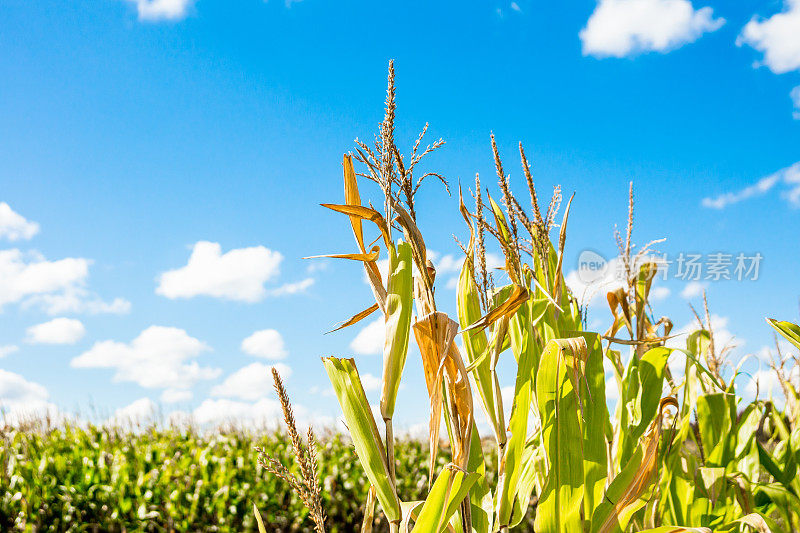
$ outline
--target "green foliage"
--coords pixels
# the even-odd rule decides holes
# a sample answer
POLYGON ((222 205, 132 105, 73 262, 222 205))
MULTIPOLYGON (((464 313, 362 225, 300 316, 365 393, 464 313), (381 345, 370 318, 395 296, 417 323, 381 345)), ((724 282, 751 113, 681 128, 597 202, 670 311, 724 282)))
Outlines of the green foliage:
MULTIPOLYGON (((257 463, 253 447, 259 446, 288 465, 295 465, 289 440, 281 434, 258 435, 242 431, 224 431, 206 434, 176 429, 150 429, 135 433, 121 430, 91 426, 83 428, 65 427, 43 431, 0 430, 0 531, 76 532, 81 531, 212 531, 227 532, 256 531, 253 503, 259 508, 268 532, 312 532, 305 508, 283 480, 265 473, 257 463)), ((349 442, 338 435, 328 435, 319 442, 320 472, 329 531, 352 532, 360 528, 368 486, 363 483, 364 473, 349 442)), ((427 492, 426 446, 415 441, 399 440, 395 449, 398 465, 411 475, 398 480, 398 492, 404 500, 421 500, 427 492)), ((448 460, 442 453, 436 468, 441 468, 448 460)), ((374 531, 386 531, 386 524, 377 522, 374 531)))

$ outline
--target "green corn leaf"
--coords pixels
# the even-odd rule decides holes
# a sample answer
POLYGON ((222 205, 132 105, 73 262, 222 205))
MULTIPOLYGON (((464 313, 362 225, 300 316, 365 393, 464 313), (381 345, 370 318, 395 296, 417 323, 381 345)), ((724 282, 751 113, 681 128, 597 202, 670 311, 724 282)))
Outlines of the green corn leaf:
POLYGON ((439 533, 445 530, 448 523, 477 480, 481 477, 479 473, 467 473, 450 464, 446 466, 438 476, 429 493, 415 523, 412 533, 439 533))
POLYGON ((390 269, 387 289, 384 358, 384 362, 381 401, 381 413, 384 419, 392 419, 394 411, 396 399, 407 355, 411 323, 411 315, 413 303, 412 266, 412 250, 410 244, 400 240, 397 244, 395 249, 390 249, 390 269))
POLYGON ((638 362, 636 357, 632 357, 623 383, 623 394, 619 405, 620 421, 618 448, 616 462, 616 466, 618 470, 625 464, 631 456, 639 440, 656 414, 661 397, 664 375, 664 371, 671 349, 664 347, 656 347, 646 352, 638 362))
POLYGON ((797 348, 800 349, 800 326, 791 322, 783 321, 778 321, 767 317, 767 322, 777 331, 797 348))
POLYGON ((378 500, 389 521, 400 521, 400 502, 393 484, 390 479, 386 458, 386 452, 368 402, 353 359, 342 359, 330 357, 322 359, 326 370, 340 404, 358 457, 370 482, 375 488, 378 500))
MULTIPOLYGON (((535 531, 543 533, 579 533, 583 531, 581 516, 581 503, 584 493, 583 453, 577 444, 584 438, 581 423, 581 401, 579 383, 583 381, 581 368, 587 357, 586 343, 583 338, 553 340, 547 343, 541 358, 536 380, 536 396, 542 424, 542 441, 549 468, 546 480, 540 496, 535 522, 535 531)), ((601 433, 604 428, 597 428, 601 433)))
MULTIPOLYGON (((497 436, 505 431, 502 411, 500 407, 499 384, 490 367, 489 346, 484 329, 474 329, 462 333, 463 345, 466 353, 468 366, 475 364, 472 375, 483 406, 497 436)), ((459 277, 459 289, 457 295, 457 309, 461 329, 467 328, 482 317, 478 290, 473 279, 471 257, 464 261, 459 277)))
POLYGON ((697 421, 703 445, 706 455, 706 465, 724 467, 733 459, 733 439, 735 435, 732 429, 736 419, 735 395, 724 393, 714 393, 698 397, 696 409, 697 413, 697 421))
POLYGON ((583 462, 585 491, 584 496, 584 510, 585 516, 590 516, 602 499, 608 473, 608 457, 606 449, 607 437, 605 429, 610 425, 605 393, 605 375, 603 361, 603 351, 600 336, 594 333, 582 333, 581 336, 585 339, 588 350, 588 356, 585 367, 586 383, 588 387, 588 394, 583 406, 583 462))
POLYGON ((523 470, 522 458, 528 431, 528 421, 533 393, 533 373, 538 365, 538 348, 535 343, 531 326, 528 302, 521 306, 510 320, 509 331, 512 349, 518 360, 514 397, 509 423, 510 437, 507 442, 504 455, 505 473, 497 504, 498 523, 500 527, 509 525, 516 498, 517 485, 523 470))

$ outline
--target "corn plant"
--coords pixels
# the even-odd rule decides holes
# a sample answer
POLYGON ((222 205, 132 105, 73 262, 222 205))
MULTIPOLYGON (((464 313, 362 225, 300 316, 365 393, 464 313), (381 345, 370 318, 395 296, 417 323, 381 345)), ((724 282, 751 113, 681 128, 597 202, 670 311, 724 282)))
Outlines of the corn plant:
POLYGON ((378 310, 385 316, 385 341, 380 409, 384 429, 382 434, 372 414, 353 359, 325 358, 323 362, 338 399, 357 454, 391 531, 508 531, 522 522, 535 495, 535 530, 545 532, 576 531, 612 531, 643 523, 642 515, 655 484, 666 417, 680 406, 675 396, 661 396, 669 351, 663 345, 672 323, 652 320, 646 311, 648 293, 655 270, 650 262, 639 265, 647 250, 631 253, 632 203, 625 246, 628 287, 608 295, 615 323, 606 335, 584 331, 580 305, 567 287, 562 270, 571 197, 560 224, 555 221, 562 197, 557 187, 546 211, 541 212, 529 164, 520 145, 520 156, 533 211, 527 215, 513 193, 493 136, 492 146, 503 208, 476 179, 474 212, 468 210, 459 191, 460 208, 470 234, 458 283, 457 321, 438 309, 434 289, 436 273, 417 223, 413 199, 424 177, 441 175, 432 172, 415 179, 414 168, 421 157, 442 144, 440 140, 419 153, 421 136, 406 159, 394 145, 394 74, 391 64, 385 117, 373 148, 359 142, 355 159, 367 168, 357 174, 351 156, 344 155, 344 203, 323 205, 349 217, 357 251, 324 256, 359 261, 364 266, 376 302, 337 327, 349 327, 378 310), (419 348, 430 401, 429 479, 435 479, 425 500, 404 502, 398 497, 392 418, 412 331, 419 348), (476 426, 473 384, 494 435, 497 470, 493 487, 487 482, 487 461, 476 426), (496 367, 500 357, 510 351, 516 362, 513 403, 506 422, 496 367), (613 425, 605 400, 604 357, 613 362, 622 394, 613 425), (384 196, 383 211, 362 204, 357 181, 360 175, 378 184, 384 196), (506 259, 501 276, 487 270, 486 235, 491 235, 506 259), (453 461, 435 473, 442 419, 447 431, 453 461), (612 344, 634 346, 626 368, 612 344), (374 224, 379 235, 368 251, 363 224, 374 224), (375 263, 383 251, 389 258, 389 272, 384 281, 375 263), (453 341, 461 335, 464 356, 453 341), (614 336, 625 327, 630 339, 614 336), (551 241, 550 234, 558 225, 557 239, 551 241), (394 231, 404 235, 395 242, 394 231))

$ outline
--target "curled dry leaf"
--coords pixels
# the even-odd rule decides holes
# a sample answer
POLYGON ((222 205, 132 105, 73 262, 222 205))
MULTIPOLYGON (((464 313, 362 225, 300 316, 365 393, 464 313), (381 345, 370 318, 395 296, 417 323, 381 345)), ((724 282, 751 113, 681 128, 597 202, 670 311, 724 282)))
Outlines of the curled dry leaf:
POLYGON ((443 313, 435 312, 423 317, 414 324, 413 329, 423 362, 423 368, 430 398, 431 410, 429 433, 430 452, 429 467, 432 479, 438 446, 442 407, 444 399, 443 382, 450 402, 450 413, 455 433, 454 438, 453 462, 461 468, 466 468, 473 421, 472 396, 467 374, 462 358, 453 341, 458 329, 458 324, 443 313))
POLYGON ((500 317, 504 316, 510 319, 520 306, 527 301, 529 297, 529 293, 527 289, 520 285, 515 285, 509 297, 501 304, 492 310, 475 322, 467 327, 461 332, 467 332, 476 329, 483 329, 497 321, 500 317))

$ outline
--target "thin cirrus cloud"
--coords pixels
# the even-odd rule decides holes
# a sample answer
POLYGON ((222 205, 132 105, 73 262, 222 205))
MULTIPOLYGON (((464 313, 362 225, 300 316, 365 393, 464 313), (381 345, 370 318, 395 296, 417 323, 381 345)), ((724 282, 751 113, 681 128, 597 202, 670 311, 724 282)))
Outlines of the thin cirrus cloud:
POLYGON ((186 17, 190 8, 194 5, 194 0, 127 0, 131 3, 136 5, 139 21, 153 22, 157 21, 180 20, 186 17))
POLYGON ((243 340, 241 346, 242 351, 253 356, 273 360, 285 359, 288 355, 283 338, 277 330, 272 329, 258 330, 243 340))
POLYGON ((289 378, 293 372, 289 366, 282 363, 271 365, 256 362, 248 365, 231 374, 221 383, 213 387, 211 391, 211 396, 217 397, 234 398, 253 401, 269 396, 272 392, 273 382, 271 370, 275 368, 283 379, 289 378))
POLYGON ((194 386, 198 381, 214 379, 220 375, 221 369, 200 366, 196 359, 201 354, 211 349, 203 342, 192 337, 183 329, 160 326, 150 326, 129 343, 110 340, 96 342, 89 350, 72 359, 70 365, 75 368, 104 368, 116 370, 113 379, 117 382, 132 382, 146 388, 159 388, 179 390, 187 390, 194 386))
POLYGON ((0 238, 6 239, 10 241, 29 240, 39 232, 39 225, 35 222, 29 221, 24 217, 16 212, 5 202, 0 202, 0 238))
POLYGON ((800 86, 797 86, 791 91, 790 96, 791 97, 794 109, 793 112, 793 118, 796 120, 800 120, 800 86))
POLYGON ((260 246, 233 249, 223 253, 219 243, 200 241, 193 245, 189 260, 185 266, 162 273, 158 278, 156 293, 171 299, 191 298, 199 296, 206 296, 250 303, 258 302, 269 296, 276 296, 301 293, 313 284, 314 280, 310 277, 299 282, 285 284, 276 288, 268 289, 264 285, 278 276, 283 256, 279 252, 260 246))
POLYGON ((777 186, 784 186, 780 196, 787 201, 793 208, 800 208, 800 161, 784 168, 768 176, 762 178, 755 183, 738 190, 726 192, 714 197, 707 197, 702 200, 703 207, 721 210, 731 205, 756 197, 764 195, 777 186))
POLYGON ((715 18, 711 7, 695 8, 689 0, 600 0, 585 26, 579 34, 583 47, 583 54, 599 57, 622 57, 651 51, 664 53, 695 41, 705 33, 716 31, 726 22, 723 18, 715 18))
POLYGON ((83 324, 80 320, 61 317, 50 321, 29 327, 26 331, 26 342, 33 344, 74 344, 80 340, 85 334, 85 328, 83 324))

